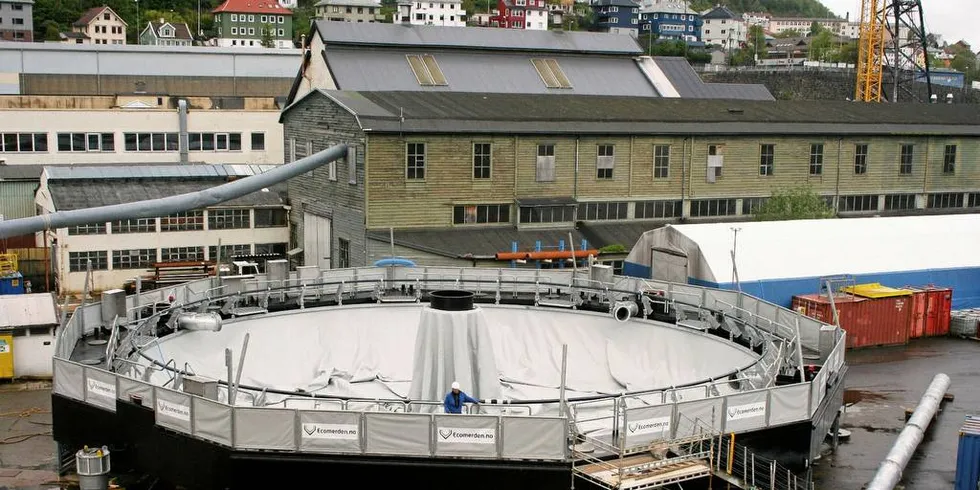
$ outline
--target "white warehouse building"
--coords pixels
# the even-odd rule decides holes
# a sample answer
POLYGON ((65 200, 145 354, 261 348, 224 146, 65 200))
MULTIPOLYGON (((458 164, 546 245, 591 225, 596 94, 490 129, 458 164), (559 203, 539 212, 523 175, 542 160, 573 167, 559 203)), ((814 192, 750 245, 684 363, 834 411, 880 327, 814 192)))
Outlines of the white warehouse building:
POLYGON ((461 0, 441 0, 439 1, 405 1, 399 2, 396 23, 415 25, 430 25, 448 27, 465 27, 467 13, 464 9, 461 0))
MULTIPOLYGON (((38 234, 38 246, 52 245, 60 293, 84 291, 87 262, 92 262, 92 282, 89 289, 98 291, 122 287, 126 281, 147 274, 157 262, 215 262, 219 255, 225 259, 236 255, 285 254, 290 236, 288 209, 280 193, 284 189, 272 188, 257 192, 211 207, 155 218, 143 218, 62 228, 38 234)), ((126 203, 200 191, 240 178, 244 178, 266 170, 271 167, 235 165, 149 165, 137 166, 46 167, 42 173, 36 201, 40 214, 126 203)))
POLYGON ((632 276, 740 291, 782 306, 790 306, 793 295, 818 293, 822 278, 848 275, 857 283, 879 283, 893 287, 934 285, 953 289, 953 309, 980 307, 980 255, 976 252, 980 239, 980 213, 924 216, 887 217, 670 225, 644 233, 626 258, 623 273, 632 276))

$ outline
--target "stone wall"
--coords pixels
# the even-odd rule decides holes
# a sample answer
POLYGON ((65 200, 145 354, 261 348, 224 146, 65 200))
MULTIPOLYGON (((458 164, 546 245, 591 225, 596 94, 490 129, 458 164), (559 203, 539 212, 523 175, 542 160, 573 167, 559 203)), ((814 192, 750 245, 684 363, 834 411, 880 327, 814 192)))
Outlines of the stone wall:
MULTIPOLYGON (((827 71, 770 72, 760 71, 727 71, 723 72, 705 72, 700 75, 706 83, 739 83, 762 84, 766 86, 776 99, 783 100, 807 99, 822 100, 843 100, 854 97, 855 81, 855 72, 839 71, 835 72, 827 71)), ((964 89, 933 85, 933 93, 937 94, 940 101, 944 101, 947 93, 952 93, 956 102, 980 103, 980 90, 964 89)), ((918 92, 922 101, 927 99, 927 89, 925 83, 912 84, 918 92)), ((884 94, 890 94, 892 90, 887 76, 882 86, 884 94)), ((900 94, 900 100, 908 100, 908 94, 900 94)))

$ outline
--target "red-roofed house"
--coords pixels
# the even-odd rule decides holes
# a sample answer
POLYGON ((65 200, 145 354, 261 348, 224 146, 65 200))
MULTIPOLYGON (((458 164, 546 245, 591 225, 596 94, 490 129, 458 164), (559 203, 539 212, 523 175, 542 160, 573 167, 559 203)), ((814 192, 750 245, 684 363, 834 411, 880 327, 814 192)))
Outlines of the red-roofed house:
POLYGON ((549 23, 548 7, 545 0, 498 0, 498 15, 490 17, 490 23, 492 27, 533 30, 547 30, 549 23))
POLYGON ((216 41, 218 46, 227 47, 247 47, 294 48, 293 37, 292 11, 282 6, 274 0, 227 0, 212 11, 217 35, 216 41))
POLYGON ((121 45, 126 44, 126 28, 128 24, 108 6, 102 6, 89 9, 73 24, 71 33, 61 33, 61 43, 80 44, 112 44, 121 45))

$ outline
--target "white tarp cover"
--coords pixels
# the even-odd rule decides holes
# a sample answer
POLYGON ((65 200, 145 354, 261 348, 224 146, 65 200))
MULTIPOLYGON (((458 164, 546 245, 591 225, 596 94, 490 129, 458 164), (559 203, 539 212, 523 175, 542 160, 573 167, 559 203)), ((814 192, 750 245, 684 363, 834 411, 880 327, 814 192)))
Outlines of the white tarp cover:
POLYGON ((446 387, 456 380, 470 392, 479 393, 481 398, 500 398, 500 385, 493 350, 493 344, 485 316, 480 308, 467 311, 445 311, 423 307, 415 341, 414 366, 409 398, 415 400, 440 400, 446 393, 446 387))
MULTIPOLYGON (((463 369, 474 374, 461 388, 475 398, 501 397, 509 400, 556 399, 560 386, 562 344, 568 344, 567 396, 680 386, 716 377, 746 366, 758 359, 758 355, 720 339, 680 328, 643 321, 617 322, 611 315, 551 309, 544 311, 526 307, 485 305, 468 314, 484 316, 486 333, 462 338, 469 342, 479 338, 479 347, 464 358, 463 369)), ((236 365, 245 332, 251 335, 240 383, 246 385, 366 398, 408 397, 416 368, 416 341, 420 320, 433 318, 422 305, 364 305, 318 309, 246 318, 225 324, 220 332, 185 331, 169 336, 145 351, 148 356, 167 362, 172 357, 180 367, 187 361, 196 374, 225 380, 224 348, 232 348, 236 365)), ((440 401, 449 389, 449 366, 459 358, 436 358, 449 353, 431 342, 445 340, 430 336, 430 344, 420 346, 426 363, 443 363, 447 369, 418 371, 437 378, 423 383, 422 397, 440 401)), ((452 321, 442 326, 460 328, 467 323, 452 321)), ((168 378, 157 372, 157 384, 168 378)), ((250 397, 237 402, 250 403, 250 397)))
POLYGON ((838 274, 854 274, 980 267, 980 255, 976 252, 980 237, 980 215, 976 214, 834 219, 673 225, 646 232, 638 241, 627 258, 626 262, 651 266, 651 247, 673 248, 686 252, 689 258, 688 277, 721 284, 732 282, 732 267, 733 225, 738 227, 737 261, 739 280, 743 282, 776 279, 819 277, 838 274))

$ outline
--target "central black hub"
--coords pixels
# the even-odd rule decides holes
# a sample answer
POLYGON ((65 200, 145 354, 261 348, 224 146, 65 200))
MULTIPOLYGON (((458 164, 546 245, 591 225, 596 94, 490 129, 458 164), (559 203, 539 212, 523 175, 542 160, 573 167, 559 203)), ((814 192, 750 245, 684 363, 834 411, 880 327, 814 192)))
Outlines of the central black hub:
POLYGON ((446 311, 464 311, 474 309, 474 293, 469 291, 457 290, 440 290, 429 293, 430 299, 430 306, 434 309, 446 311))

